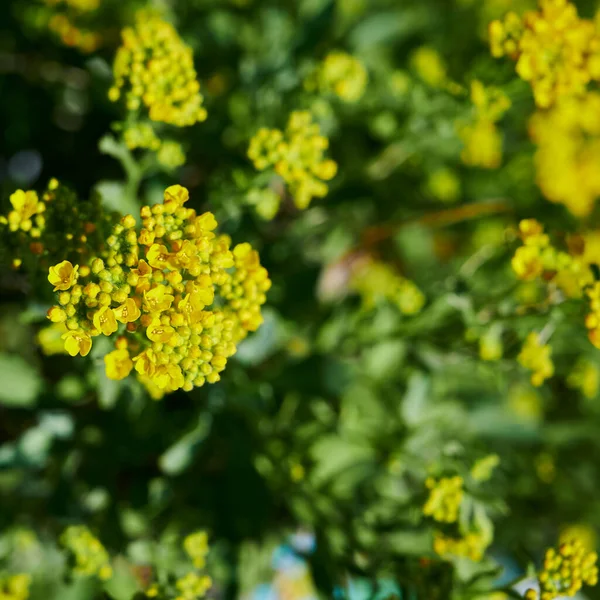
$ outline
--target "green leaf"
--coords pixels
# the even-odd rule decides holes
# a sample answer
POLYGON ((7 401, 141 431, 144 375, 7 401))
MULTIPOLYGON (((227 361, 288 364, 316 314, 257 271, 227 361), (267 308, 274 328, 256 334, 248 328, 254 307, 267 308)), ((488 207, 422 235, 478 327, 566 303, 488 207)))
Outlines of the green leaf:
POLYGON ((0 381, 3 383, 0 386, 0 404, 5 406, 26 408, 33 407, 36 403, 36 399, 41 389, 41 379, 39 374, 36 369, 19 356, 6 354, 0 354, 0 381))

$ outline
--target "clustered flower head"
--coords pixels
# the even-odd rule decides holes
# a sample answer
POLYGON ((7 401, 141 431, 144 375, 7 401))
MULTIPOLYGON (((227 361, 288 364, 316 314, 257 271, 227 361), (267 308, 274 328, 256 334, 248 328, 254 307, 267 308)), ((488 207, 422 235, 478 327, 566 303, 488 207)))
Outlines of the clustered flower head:
POLYGON ((392 303, 405 315, 413 315, 419 313, 425 304, 425 297, 415 283, 402 276, 390 266, 383 262, 369 259, 359 264, 354 270, 350 284, 351 288, 359 293, 366 309, 372 309, 380 300, 386 300, 392 303))
POLYGON ((193 562, 194 566, 199 569, 205 568, 206 563, 206 557, 209 551, 208 540, 208 534, 204 531, 197 531, 185 537, 183 543, 184 549, 193 562))
POLYGON ((586 398, 591 399, 596 396, 600 387, 600 370, 596 362, 583 357, 578 360, 573 369, 569 374, 567 380, 567 385, 572 388, 580 390, 586 398))
POLYGON ((56 179, 52 179, 41 197, 34 191, 17 190, 10 197, 11 209, 6 216, 0 214, 0 262, 9 263, 16 268, 30 265, 32 272, 53 263, 60 256, 67 257, 73 260, 84 261, 92 252, 96 252, 102 248, 107 231, 115 221, 115 215, 106 211, 102 206, 100 199, 96 194, 90 201, 82 201, 68 188, 60 184, 56 179))
POLYGON ((78 576, 89 577, 95 576, 102 580, 107 580, 111 578, 113 573, 108 553, 99 540, 91 533, 87 527, 78 525, 68 527, 62 534, 60 539, 61 543, 70 554, 73 561, 73 573, 78 576))
POLYGON ((328 54, 319 66, 314 74, 305 81, 305 88, 310 91, 316 88, 323 93, 333 93, 342 100, 350 103, 357 102, 364 95, 368 79, 367 71, 361 61, 349 54, 338 51, 333 51, 328 54))
MULTIPOLYGON (((212 586, 212 579, 209 575, 192 570, 174 580, 174 584, 170 583, 165 584, 153 583, 145 592, 146 597, 152 598, 163 597, 172 597, 176 600, 198 600, 205 597, 207 592, 212 586)), ((207 534, 201 530, 188 535, 184 540, 183 546, 186 553, 193 561, 194 569, 201 570, 206 566, 206 557, 209 551, 207 534)))
POLYGON ((540 590, 539 594, 533 589, 528 590, 525 595, 525 600, 553 600, 559 597, 567 596, 574 597, 584 584, 592 586, 596 585, 598 581, 597 552, 588 552, 580 541, 576 539, 570 542, 562 543, 557 549, 549 548, 546 552, 542 570, 538 574, 540 590))
POLYGON ((3 223, 7 223, 10 231, 15 232, 19 230, 26 232, 33 238, 39 238, 46 222, 43 214, 46 209, 46 204, 40 201, 38 195, 35 191, 26 191, 19 189, 10 196, 10 202, 13 209, 8 213, 7 217, 0 217, 0 219, 3 223))
POLYGON ((0 576, 0 600, 27 600, 29 597, 29 590, 31 582, 31 579, 30 575, 21 573, 12 575, 0 576))
MULTIPOLYGON (((579 236, 573 241, 569 252, 562 251, 551 245, 549 236, 545 234, 542 225, 534 219, 521 221, 519 228, 523 244, 516 251, 512 261, 513 270, 519 279, 531 281, 539 278, 558 289, 569 298, 587 297, 589 301, 590 311, 585 320, 589 338, 593 345, 600 349, 600 282, 596 281, 591 266, 597 262, 597 256, 594 235, 579 236)), ((532 341, 525 361, 530 362, 535 351, 532 341)), ((546 365, 545 370, 550 368, 546 365)))
POLYGON ((552 350, 550 346, 542 343, 539 335, 535 332, 531 332, 527 337, 525 342, 518 357, 519 363, 524 367, 532 371, 531 380, 532 385, 539 387, 543 382, 554 374, 554 365, 551 358, 552 350))
POLYGON ((600 93, 590 92, 580 98, 565 98, 550 110, 537 112, 531 119, 529 126, 531 138, 537 146, 535 161, 537 183, 545 197, 552 202, 563 204, 576 216, 583 217, 591 213, 596 200, 600 195, 600 174, 597 166, 600 160, 600 93))
POLYGON ((337 172, 337 165, 333 160, 323 158, 329 144, 328 139, 321 134, 319 125, 313 122, 311 113, 307 111, 296 111, 291 113, 285 130, 261 128, 250 141, 248 155, 256 168, 261 171, 271 168, 285 181, 296 205, 300 209, 306 209, 314 197, 322 198, 328 193, 328 187, 325 182, 331 180, 337 172))
POLYGON ((503 20, 493 21, 490 25, 490 41, 492 55, 496 57, 508 56, 516 61, 516 70, 519 77, 531 84, 536 104, 543 109, 549 107, 562 97, 583 94, 589 81, 600 79, 600 37, 593 22, 579 17, 575 5, 567 0, 539 0, 539 10, 527 11, 522 18, 512 11, 503 20))
POLYGON ((434 534, 433 548, 435 553, 442 558, 461 557, 466 557, 473 561, 479 561, 483 558, 485 551, 489 545, 490 541, 482 532, 476 531, 469 532, 462 536, 456 537, 449 536, 437 530, 434 534))
POLYGON ((203 99, 193 62, 192 49, 183 42, 172 25, 154 13, 146 11, 137 13, 135 26, 124 29, 122 33, 122 46, 118 49, 113 68, 115 83, 109 92, 109 98, 116 102, 121 96, 125 97, 128 110, 137 111, 142 105, 146 107, 151 120, 181 127, 189 126, 206 119, 207 113, 202 105, 203 99))
POLYGON ((457 521, 460 507, 464 493, 463 487, 464 483, 463 478, 459 476, 444 477, 437 480, 433 478, 428 478, 426 482, 426 486, 430 491, 429 496, 423 508, 423 515, 432 517, 435 521, 447 523, 453 523, 457 521))
POLYGON ((493 169, 500 165, 502 157, 502 136, 496 125, 511 105, 509 98, 499 89, 492 87, 485 87, 480 81, 476 80, 471 83, 471 99, 473 106, 473 120, 466 124, 459 124, 458 133, 464 147, 461 154, 461 160, 465 165, 493 169))
POLYGON ((524 245, 517 248, 511 262, 513 270, 519 279, 526 281, 532 281, 541 277, 547 282, 551 282, 555 285, 568 297, 577 298, 582 296, 582 290, 593 282, 593 274, 583 255, 579 255, 560 250, 550 243, 550 239, 539 222, 534 219, 520 221, 519 232, 524 245))
POLYGON ((229 237, 215 234, 217 223, 212 213, 199 214, 184 205, 189 196, 187 189, 177 185, 165 190, 164 203, 141 208, 142 226, 138 234, 134 217, 127 214, 114 228, 106 243, 106 251, 82 267, 64 260, 50 268, 48 278, 57 293, 58 304, 49 310, 48 317, 54 323, 66 323, 67 330, 63 335, 66 351, 72 356, 89 354, 94 336, 116 336, 115 350, 105 356, 106 375, 113 380, 125 379, 133 369, 154 398, 181 388, 188 391, 197 386, 218 381, 229 357, 235 353, 237 343, 262 323, 261 308, 271 284, 266 270, 260 265, 258 254, 248 243, 239 244, 232 249, 229 237))

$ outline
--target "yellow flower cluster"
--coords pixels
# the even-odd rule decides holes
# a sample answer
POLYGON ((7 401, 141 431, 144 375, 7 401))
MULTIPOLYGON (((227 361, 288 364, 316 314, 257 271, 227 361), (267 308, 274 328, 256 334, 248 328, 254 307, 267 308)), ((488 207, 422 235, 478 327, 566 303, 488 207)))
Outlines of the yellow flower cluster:
POLYGON ((125 28, 122 33, 122 44, 117 53, 114 64, 115 85, 109 90, 109 98, 116 102, 124 93, 128 110, 137 111, 142 104, 148 109, 150 120, 166 123, 180 127, 190 126, 206 119, 207 113, 202 105, 203 99, 193 62, 192 50, 181 39, 172 25, 153 13, 142 11, 137 14, 135 27, 125 28))
MULTIPOLYGON (((191 571, 176 579, 173 587, 170 583, 165 586, 155 583, 149 586, 145 593, 146 597, 152 598, 163 597, 172 597, 176 600, 198 600, 204 597, 208 591, 212 586, 212 578, 205 574, 199 573, 195 571, 191 571)), ((206 564, 206 556, 208 553, 208 537, 206 533, 202 531, 198 531, 189 535, 184 539, 183 546, 186 553, 192 560, 195 569, 203 569, 206 564)))
POLYGON ((350 284, 353 290, 360 294, 365 308, 371 309, 379 302, 384 299, 394 304, 404 315, 414 315, 421 311, 425 303, 425 297, 418 287, 411 281, 401 276, 391 267, 385 263, 373 260, 367 260, 358 267, 353 274, 350 284))
POLYGON ((29 590, 31 582, 31 577, 27 574, 17 574, 13 575, 0 577, 0 600, 27 600, 29 597, 29 590))
POLYGON ((178 594, 174 600, 197 600, 204 597, 209 589, 212 587, 212 580, 210 576, 206 575, 201 575, 194 572, 191 572, 176 580, 175 584, 178 594))
POLYGON ((543 382, 554 374, 554 366, 551 358, 552 350, 550 346, 541 343, 537 333, 531 332, 527 337, 520 353, 517 358, 519 363, 524 367, 532 371, 531 380, 532 385, 539 387, 543 382))
POLYGON ((458 132, 460 138, 464 145, 461 155, 462 162, 467 165, 491 169, 499 167, 502 159, 502 137, 496 125, 511 105, 509 98, 499 89, 491 87, 485 87, 480 81, 476 80, 471 83, 471 99, 474 111, 474 116, 471 123, 459 125, 458 132))
POLYGON ((23 266, 32 270, 43 268, 61 256, 75 257, 83 260, 102 245, 106 231, 114 221, 114 216, 104 209, 98 196, 94 195, 90 201, 81 201, 71 190, 60 184, 56 179, 52 179, 41 197, 34 191, 16 190, 10 198, 12 209, 7 215, 0 215, 0 260, 10 262, 16 268, 23 266))
POLYGON ((285 130, 261 128, 250 141, 248 155, 256 168, 261 171, 271 167, 285 181, 296 205, 300 210, 308 207, 313 197, 323 198, 327 193, 328 187, 325 181, 329 181, 336 175, 337 165, 333 160, 323 158, 329 144, 328 139, 320 134, 319 125, 313 122, 311 113, 307 111, 293 111, 290 116, 285 130))
POLYGON ((590 92, 581 98, 566 98, 549 111, 539 111, 531 118, 529 127, 532 140, 536 143, 535 163, 537 183, 545 197, 552 202, 563 204, 575 215, 581 217, 590 214, 600 193, 600 174, 597 168, 600 158, 600 93, 590 92))
POLYGON ((48 318, 55 323, 65 322, 68 330, 63 336, 66 351, 72 356, 89 354, 94 336, 110 336, 121 330, 113 351, 105 356, 106 374, 110 379, 124 379, 134 369, 153 397, 160 398, 165 393, 182 388, 187 391, 197 386, 218 381, 229 357, 235 353, 237 343, 262 323, 261 308, 271 284, 267 272, 260 264, 258 254, 249 244, 240 244, 230 249, 231 239, 214 234, 217 223, 211 212, 199 215, 192 209, 183 207, 189 196, 187 189, 177 185, 166 189, 163 204, 141 207, 142 227, 138 235, 135 220, 131 215, 124 216, 106 241, 107 249, 104 255, 81 267, 64 261, 50 268, 48 279, 57 293, 58 303, 48 311, 48 318))
POLYGON ((141 149, 147 149, 157 151, 161 145, 161 140, 159 139, 150 123, 136 123, 127 127, 124 131, 123 137, 126 145, 130 150, 141 149))
POLYGON ((61 543, 72 556, 74 561, 73 572, 75 575, 87 577, 95 576, 104 581, 110 579, 113 573, 108 554, 106 550, 99 540, 84 526, 70 526, 63 533, 60 539, 61 543))
POLYGON ((46 204, 40 201, 36 191, 25 191, 19 189, 12 194, 9 199, 12 206, 13 210, 8 213, 7 217, 0 216, 0 222, 7 224, 11 232, 15 232, 19 230, 26 232, 33 238, 39 238, 46 222, 43 214, 46 209, 46 204))
POLYGON ((539 10, 527 11, 522 18, 513 12, 507 14, 504 20, 493 21, 490 25, 490 42, 492 55, 496 57, 508 56, 516 61, 516 71, 520 78, 531 84, 536 104, 546 109, 562 97, 583 94, 590 80, 600 80, 600 37, 593 22, 579 17, 575 5, 567 0, 539 0, 539 10))
MULTIPOLYGON (((572 371, 568 374, 567 382, 568 386, 574 389, 580 390, 586 398, 591 399, 597 396, 600 385, 600 370, 595 362, 585 358, 581 358, 576 364, 572 371)), ((599 332, 594 335, 598 335, 599 332)))
POLYGON ((423 46, 416 49, 411 56, 411 65, 419 78, 432 87, 436 88, 443 87, 447 82, 447 70, 443 59, 437 50, 428 46, 423 46))
POLYGON ((442 558, 461 557, 465 557, 475 561, 481 561, 488 546, 489 542, 485 535, 479 532, 470 532, 463 536, 454 538, 456 537, 447 536, 437 530, 434 534, 433 548, 435 553, 442 558))
POLYGON ((426 516, 431 516, 435 521, 449 523, 457 522, 460 508, 464 493, 463 486, 464 482, 462 477, 458 476, 453 477, 446 477, 436 480, 432 478, 428 478, 426 482, 426 486, 430 491, 429 496, 423 508, 423 514, 426 516))
POLYGON ((305 87, 309 92, 316 88, 323 93, 332 93, 336 95, 342 100, 349 103, 356 102, 362 97, 365 91, 368 79, 368 74, 363 64, 356 58, 344 52, 335 51, 328 54, 312 76, 305 81, 305 87))
POLYGON ((568 596, 574 596, 582 588, 583 584, 593 586, 597 584, 598 580, 597 556, 596 552, 588 552, 578 539, 573 541, 561 544, 558 549, 550 548, 546 552, 542 570, 538 575, 540 590, 539 596, 532 588, 525 593, 525 600, 553 600, 559 597, 568 596))
POLYGON ((539 222, 533 219, 520 221, 519 232, 524 244, 516 250, 511 262, 513 270, 519 279, 529 282, 541 277, 546 281, 551 281, 567 296, 573 298, 581 297, 583 289, 593 282, 593 273, 583 256, 575 255, 559 250, 552 245, 548 236, 539 222))
POLYGON ((203 531, 197 531, 185 537, 183 543, 184 549, 193 562, 195 568, 201 569, 205 567, 206 563, 206 556, 209 550, 207 533, 203 531))
POLYGON ((185 153, 181 145, 177 142, 170 140, 163 140, 161 144, 156 156, 157 160, 165 169, 170 170, 176 169, 184 164, 186 159, 185 153))

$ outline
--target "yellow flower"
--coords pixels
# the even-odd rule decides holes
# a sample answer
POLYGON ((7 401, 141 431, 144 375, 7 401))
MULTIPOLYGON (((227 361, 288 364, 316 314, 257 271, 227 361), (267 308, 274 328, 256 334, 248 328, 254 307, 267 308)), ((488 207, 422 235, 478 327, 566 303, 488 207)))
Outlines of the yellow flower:
POLYGON ((146 258, 149 265, 158 269, 164 269, 169 267, 171 256, 165 245, 155 243, 151 245, 146 254, 146 258))
POLYGON ((127 349, 118 349, 111 352, 104 357, 107 378, 114 380, 121 380, 128 376, 133 368, 133 363, 127 349))
POLYGON ((147 312, 155 314, 167 310, 171 307, 174 297, 173 295, 167 293, 167 289, 166 286, 161 284, 155 287, 149 291, 144 293, 144 305, 147 312))
POLYGON ((490 169, 494 169, 500 166, 502 158, 502 136, 493 122, 484 118, 478 118, 474 123, 460 127, 458 132, 464 146, 461 156, 462 162, 467 165, 490 169))
POLYGON ((94 315, 93 320, 94 327, 104 335, 109 336, 117 330, 118 326, 115 314, 112 309, 106 306, 102 306, 94 315))
POLYGON ((531 383, 538 388, 545 380, 554 374, 554 366, 551 358, 552 350, 550 346, 541 344, 537 333, 533 332, 528 335, 520 353, 517 358, 520 364, 533 372, 531 376, 531 383))
POLYGON ((99 540, 84 526, 69 526, 63 533, 60 539, 61 543, 69 553, 73 556, 74 562, 73 572, 76 576, 83 577, 91 577, 95 576, 102 580, 107 580, 111 578, 113 573, 108 554, 106 550, 99 540))
POLYGON ((39 200, 36 191, 29 191, 17 190, 9 198, 14 210, 19 216, 21 221, 28 220, 38 212, 38 204, 39 200))
POLYGON ((321 92, 333 93, 346 102, 356 102, 363 96, 366 86, 368 77, 366 69, 358 59, 344 52, 335 51, 329 53, 314 74, 305 81, 305 88, 311 92, 316 86, 321 92))
POLYGON ((147 337, 154 342, 165 343, 169 341, 176 331, 170 326, 161 324, 159 320, 154 321, 147 327, 146 332, 147 337))
POLYGON ((74 357, 78 354, 85 356, 89 353, 92 343, 91 337, 85 332, 81 330, 69 330, 61 336, 64 341, 64 347, 68 354, 74 357))
POLYGON ((203 100, 195 71, 192 50, 181 39, 172 25, 153 13, 141 10, 136 16, 135 26, 122 30, 122 45, 117 52, 114 65, 115 86, 109 91, 109 98, 114 102, 124 94, 129 111, 136 111, 142 104, 146 106, 151 120, 167 123, 180 127, 190 126, 206 119, 207 114, 202 104, 203 100))
POLYGON ((523 18, 511 12, 501 21, 494 21, 490 26, 490 41, 492 54, 496 57, 507 55, 516 61, 516 73, 531 85, 536 103, 540 108, 548 108, 561 98, 576 95, 583 95, 590 80, 600 80, 600 38, 593 22, 579 17, 575 5, 565 0, 539 0, 539 10, 526 12, 523 18))
POLYGON ((62 290, 68 290, 77 282, 79 265, 74 266, 69 261, 65 260, 49 268, 48 281, 55 286, 53 291, 62 290))
POLYGON ((530 135, 537 147, 535 155, 536 181, 545 197, 552 202, 563 204, 576 216, 583 217, 590 214, 600 193, 600 175, 596 167, 600 158, 600 93, 590 91, 582 98, 566 98, 549 111, 538 111, 530 120, 529 127, 530 135))
POLYGON ((332 179, 337 173, 337 164, 332 160, 324 158, 324 153, 329 144, 328 139, 320 134, 319 125, 312 122, 312 114, 307 111, 294 111, 290 115, 285 132, 275 129, 260 129, 250 141, 248 156, 253 162, 257 170, 272 168, 286 183, 297 207, 301 210, 307 208, 313 197, 324 197, 328 192, 328 187, 324 182, 332 179))
POLYGON ((447 75, 446 66, 443 59, 437 50, 427 46, 423 46, 414 51, 411 57, 411 63, 413 68, 419 77, 426 83, 432 87, 442 87, 447 81, 447 75))
POLYGON ((114 309, 113 312, 117 320, 124 324, 134 322, 138 320, 141 315, 140 309, 133 298, 127 298, 127 300, 120 306, 114 309))
POLYGON ((37 335, 37 341, 43 353, 48 356, 58 354, 65 354, 65 346, 61 336, 67 331, 64 321, 58 323, 53 323, 46 327, 41 328, 37 335))
POLYGON ((208 536, 206 532, 202 531, 198 531, 186 536, 183 543, 184 548, 189 557, 193 560, 194 566, 199 569, 205 568, 206 560, 206 556, 209 550, 208 543, 208 536))
POLYGON ((442 478, 437 481, 431 478, 427 480, 426 485, 430 490, 430 494, 423 508, 423 515, 430 516, 435 520, 439 522, 453 523, 457 521, 460 507, 464 495, 463 488, 463 479, 459 476, 442 478))
POLYGON ((240 244, 231 250, 231 239, 214 233, 217 223, 212 213, 197 215, 195 210, 183 207, 190 194, 182 186, 173 186, 165 190, 164 203, 141 208, 142 223, 138 234, 135 219, 129 214, 114 226, 102 257, 91 258, 89 269, 79 272, 85 282, 57 294, 58 303, 48 314, 54 320, 66 319, 65 347, 70 354, 86 354, 91 346, 91 336, 114 334, 120 322, 126 325, 115 343, 116 349, 105 358, 106 372, 110 378, 124 378, 135 368, 138 377, 155 399, 177 389, 190 390, 194 387, 218 381, 229 357, 235 353, 237 344, 251 331, 256 330, 262 321, 261 311, 270 283, 267 272, 261 265, 258 255, 248 244, 240 244))
POLYGON ((56 306, 54 306, 48 310, 47 317, 52 323, 61 323, 67 320, 67 315, 64 310, 56 306))
POLYGON ((559 597, 570 596, 575 596, 584 584, 592 586, 596 585, 598 581, 597 553, 588 551, 578 539, 572 539, 567 542, 562 542, 558 548, 549 548, 546 552, 542 568, 538 575, 538 579, 542 600, 552 600, 559 597))

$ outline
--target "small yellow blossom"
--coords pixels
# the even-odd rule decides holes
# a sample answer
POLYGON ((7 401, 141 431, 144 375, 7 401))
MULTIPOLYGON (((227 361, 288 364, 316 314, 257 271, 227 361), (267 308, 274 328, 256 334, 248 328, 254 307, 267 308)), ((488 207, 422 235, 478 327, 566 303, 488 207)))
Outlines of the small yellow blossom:
POLYGON ((434 533, 433 547, 436 554, 443 558, 464 557, 476 562, 481 561, 487 548, 491 541, 483 533, 476 531, 472 531, 461 537, 450 537, 438 531, 434 533))
POLYGON ((21 573, 21 574, 8 575, 0 576, 0 599, 5 600, 27 600, 29 597, 29 590, 31 583, 31 575, 21 573))
POLYGON ((569 374, 567 378, 567 383, 569 387, 580 390, 583 395, 588 399, 592 399, 597 396, 600 384, 600 369, 594 361, 584 358, 580 358, 577 362, 574 368, 569 374))
POLYGON ((91 338, 87 333, 82 330, 69 330, 61 336, 64 341, 64 347, 68 354, 74 357, 79 354, 82 356, 86 356, 90 351, 92 344, 91 338))
POLYGON ((447 73, 446 66, 442 57, 436 49, 426 46, 422 46, 413 52, 411 59, 411 65, 418 76, 426 83, 432 87, 438 88, 443 86, 447 81, 447 73))
POLYGON ((197 600, 204 597, 206 593, 212 586, 212 579, 207 575, 201 575, 191 572, 176 580, 175 585, 179 593, 175 600, 197 600))
POLYGON ((286 182, 297 207, 302 210, 307 208, 314 197, 324 197, 328 192, 326 181, 333 179, 337 172, 337 164, 332 160, 323 158, 329 144, 328 139, 320 134, 319 124, 313 123, 311 113, 307 111, 295 111, 290 115, 285 132, 275 129, 260 128, 250 142, 248 156, 259 171, 271 168, 286 182))
POLYGON ((107 378, 114 380, 121 380, 128 376, 133 368, 133 363, 127 349, 118 349, 111 352, 104 357, 107 378))
POLYGON ((531 376, 531 383, 537 387, 541 386, 543 382, 554 374, 554 366, 551 358, 552 350, 550 346, 540 343, 539 336, 536 332, 531 332, 528 336, 517 358, 520 364, 533 372, 531 376))
POLYGON ((94 327, 104 335, 109 336, 116 331, 118 328, 116 317, 113 310, 107 306, 103 306, 94 314, 93 321, 94 327))
POLYGON ((360 294, 366 309, 371 309, 379 302, 384 299, 395 304, 402 314, 411 315, 419 313, 425 304, 425 297, 419 288, 411 281, 403 277, 387 264, 369 259, 358 264, 353 273, 350 284, 351 288, 360 294))
POLYGON ((193 560, 194 566, 199 569, 204 568, 206 563, 206 557, 209 551, 208 540, 208 536, 206 532, 202 531, 197 531, 185 537, 183 543, 184 548, 189 557, 193 560))
POLYGON ((445 168, 441 168, 434 171, 430 176, 427 183, 427 188, 433 197, 445 203, 453 203, 459 199, 461 192, 461 182, 455 171, 445 168))
POLYGON ((71 262, 65 260, 58 264, 49 268, 48 281, 54 286, 55 286, 53 291, 70 289, 76 282, 78 278, 78 272, 79 266, 77 265, 74 267, 71 262))
POLYGON ((112 576, 112 569, 107 551, 98 539, 84 526, 69 526, 62 534, 60 540, 65 549, 71 553, 74 559, 73 573, 78 576, 83 577, 97 577, 102 580, 109 580, 112 576))
POLYGON ((358 59, 344 52, 335 51, 329 53, 314 74, 305 81, 305 88, 310 91, 317 88, 322 92, 335 94, 345 102, 357 102, 364 94, 368 78, 366 69, 358 59))
POLYGON ((463 488, 463 479, 459 476, 447 477, 436 480, 432 478, 427 478, 426 485, 430 491, 429 496, 423 508, 423 514, 431 517, 438 522, 453 523, 457 521, 460 507, 464 495, 463 488))

